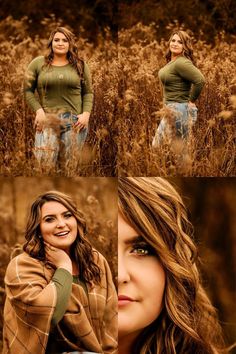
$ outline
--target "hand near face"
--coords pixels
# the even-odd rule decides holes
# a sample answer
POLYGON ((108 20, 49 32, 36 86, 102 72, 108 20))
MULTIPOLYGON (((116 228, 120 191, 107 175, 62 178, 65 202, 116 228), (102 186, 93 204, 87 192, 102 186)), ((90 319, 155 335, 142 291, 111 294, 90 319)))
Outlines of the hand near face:
POLYGON ((68 254, 63 250, 55 247, 44 241, 45 249, 46 259, 57 268, 63 268, 70 272, 72 275, 72 262, 68 254))

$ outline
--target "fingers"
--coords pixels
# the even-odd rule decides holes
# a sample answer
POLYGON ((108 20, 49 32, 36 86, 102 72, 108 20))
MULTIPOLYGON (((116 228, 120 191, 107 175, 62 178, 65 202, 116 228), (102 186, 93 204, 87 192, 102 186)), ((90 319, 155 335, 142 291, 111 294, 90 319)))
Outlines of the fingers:
POLYGON ((56 251, 57 251, 57 248, 53 247, 52 245, 44 241, 45 247, 46 245, 47 250, 56 251))

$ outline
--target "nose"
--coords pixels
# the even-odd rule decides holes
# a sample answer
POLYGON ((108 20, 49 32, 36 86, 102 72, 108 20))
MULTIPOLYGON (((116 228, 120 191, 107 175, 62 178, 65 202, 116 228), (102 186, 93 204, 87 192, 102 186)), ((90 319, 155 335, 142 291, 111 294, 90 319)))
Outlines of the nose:
POLYGON ((57 227, 59 228, 63 228, 66 224, 64 219, 60 217, 60 218, 57 219, 57 227))
POLYGON ((127 260, 124 258, 126 258, 118 248, 118 284, 126 283, 130 281, 130 274, 128 268, 127 260))

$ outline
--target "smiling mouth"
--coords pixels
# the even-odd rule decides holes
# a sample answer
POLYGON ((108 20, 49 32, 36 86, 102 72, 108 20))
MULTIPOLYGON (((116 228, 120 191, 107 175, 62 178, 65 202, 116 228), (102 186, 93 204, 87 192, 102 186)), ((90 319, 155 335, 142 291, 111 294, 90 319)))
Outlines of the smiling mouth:
POLYGON ((64 232, 59 232, 55 234, 54 235, 54 236, 59 237, 66 237, 69 233, 71 231, 62 231, 64 232))

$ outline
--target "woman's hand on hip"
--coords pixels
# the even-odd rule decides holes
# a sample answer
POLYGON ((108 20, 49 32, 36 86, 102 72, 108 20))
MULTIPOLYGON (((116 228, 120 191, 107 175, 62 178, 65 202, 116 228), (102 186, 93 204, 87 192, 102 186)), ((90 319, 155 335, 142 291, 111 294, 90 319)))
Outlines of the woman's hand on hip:
POLYGON ((193 102, 189 101, 188 104, 188 105, 191 109, 191 107, 196 107, 196 104, 193 102))
POLYGON ((46 115, 43 109, 41 108, 36 111, 35 125, 36 131, 40 131, 39 132, 43 130, 46 120, 46 115))
POLYGON ((83 113, 78 115, 78 120, 75 124, 75 128, 79 131, 85 128, 88 128, 90 113, 88 112, 83 112, 83 113))
POLYGON ((63 268, 70 272, 72 275, 72 262, 68 254, 63 250, 53 246, 50 244, 44 241, 45 251, 45 253, 47 261, 54 265, 57 268, 63 268))

